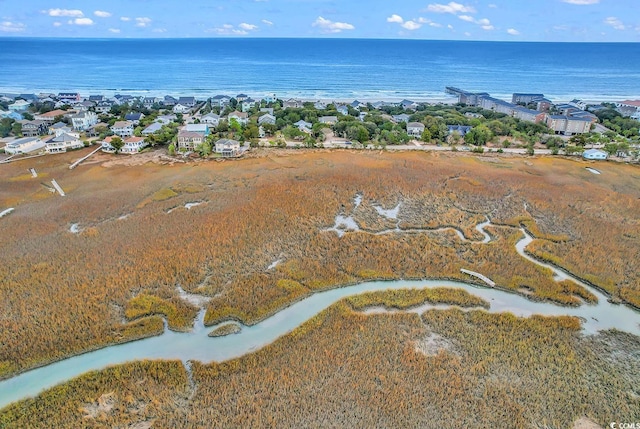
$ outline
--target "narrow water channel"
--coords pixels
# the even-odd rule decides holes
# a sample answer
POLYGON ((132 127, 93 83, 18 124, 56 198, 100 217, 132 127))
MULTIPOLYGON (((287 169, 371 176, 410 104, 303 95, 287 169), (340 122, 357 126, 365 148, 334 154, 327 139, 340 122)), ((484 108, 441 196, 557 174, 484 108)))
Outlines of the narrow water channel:
MULTIPOLYGON (((522 295, 491 288, 484 288, 461 282, 435 280, 399 281, 374 281, 316 293, 284 309, 253 326, 243 326, 238 334, 221 337, 208 337, 208 333, 216 327, 204 328, 204 309, 200 312, 191 333, 179 333, 167 330, 162 335, 119 345, 112 346, 59 361, 24 373, 0 382, 0 408, 20 399, 36 395, 41 391, 87 372, 134 360, 151 359, 180 360, 184 362, 195 360, 205 363, 218 362, 236 358, 260 349, 295 329, 314 316, 343 298, 366 292, 408 288, 419 288, 448 287, 461 288, 488 301, 491 313, 510 312, 523 318, 536 314, 551 316, 567 315, 580 317, 583 321, 584 333, 591 334, 612 328, 640 336, 640 314, 627 306, 610 304, 603 293, 582 282, 569 273, 538 261, 525 254, 523 249, 534 239, 523 230, 524 237, 516 245, 517 252, 533 263, 553 269, 556 280, 570 279, 591 291, 598 299, 598 305, 583 305, 576 308, 531 301, 522 295)), ((486 222, 478 226, 478 230, 485 236, 484 243, 491 239, 484 229, 490 222, 486 222)), ((422 310, 450 308, 446 305, 426 306, 422 310)))

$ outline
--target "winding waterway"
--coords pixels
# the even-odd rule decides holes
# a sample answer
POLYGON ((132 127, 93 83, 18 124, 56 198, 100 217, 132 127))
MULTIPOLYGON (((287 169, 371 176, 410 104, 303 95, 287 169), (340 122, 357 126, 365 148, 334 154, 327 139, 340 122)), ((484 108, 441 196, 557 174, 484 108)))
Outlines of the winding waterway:
MULTIPOLYGON (((640 336, 640 314, 627 306, 610 304, 603 293, 586 284, 567 272, 537 261, 524 253, 524 248, 534 239, 522 229, 524 236, 516 245, 517 252, 532 262, 553 270, 555 280, 570 279, 591 291, 598 299, 598 305, 584 305, 574 308, 532 301, 525 296, 492 288, 484 288, 457 281, 423 280, 374 281, 315 293, 252 326, 242 326, 239 334, 222 337, 208 337, 208 333, 217 327, 204 327, 204 309, 200 312, 192 330, 186 334, 166 330, 162 335, 119 345, 112 346, 59 361, 21 374, 0 382, 0 408, 20 399, 36 395, 41 391, 87 372, 134 360, 151 359, 182 360, 185 364, 195 360, 205 363, 218 362, 236 358, 260 349, 295 329, 314 316, 343 298, 366 292, 408 288, 454 287, 463 289, 488 301, 491 313, 510 312, 523 318, 536 314, 551 316, 567 315, 580 317, 583 321, 584 333, 591 334, 612 328, 640 336)), ((476 228, 485 236, 483 242, 490 242, 490 237, 483 228, 491 223, 487 221, 476 228)), ((447 305, 424 305, 420 310, 451 308, 447 305)), ((345 231, 331 228, 341 236, 345 231)))

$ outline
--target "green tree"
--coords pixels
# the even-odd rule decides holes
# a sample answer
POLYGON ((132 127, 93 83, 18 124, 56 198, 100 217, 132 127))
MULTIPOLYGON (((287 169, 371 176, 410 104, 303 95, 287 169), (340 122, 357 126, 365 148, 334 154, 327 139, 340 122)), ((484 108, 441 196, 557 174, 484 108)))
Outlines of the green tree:
POLYGON ((120 151, 124 145, 124 141, 119 137, 118 138, 117 136, 112 138, 111 143, 110 143, 113 148, 114 146, 115 152, 116 154, 120 152, 120 151))
POLYGON ((168 152, 170 156, 174 156, 176 151, 175 149, 175 145, 174 143, 170 143, 168 147, 168 152))
POLYGON ((18 122, 16 122, 12 124, 11 129, 11 133, 15 136, 22 136, 22 124, 18 122))
POLYGON ((421 140, 424 142, 428 142, 427 143, 431 141, 432 137, 430 130, 427 128, 426 127, 421 136, 421 140))

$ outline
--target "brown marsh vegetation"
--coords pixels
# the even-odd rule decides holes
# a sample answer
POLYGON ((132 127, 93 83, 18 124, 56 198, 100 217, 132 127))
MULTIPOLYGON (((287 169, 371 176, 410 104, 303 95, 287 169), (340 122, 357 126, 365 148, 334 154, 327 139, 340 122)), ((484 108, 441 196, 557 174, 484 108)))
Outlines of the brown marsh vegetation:
MULTIPOLYGON (((256 353, 217 365, 192 364, 193 379, 190 383, 180 362, 135 363, 91 373, 44 393, 37 398, 15 403, 0 413, 0 427, 125 427, 134 422, 151 422, 154 427, 354 427, 453 427, 458 425, 485 428, 566 428, 581 417, 604 425, 613 420, 637 421, 639 417, 637 375, 640 368, 638 337, 609 331, 587 338, 579 334, 580 321, 569 317, 544 317, 518 318, 510 314, 491 314, 483 311, 431 310, 421 315, 402 313, 366 315, 355 311, 345 300, 330 307, 288 335, 256 353), (107 395, 114 397, 114 409, 90 418, 86 410, 107 395), (444 340, 444 347, 434 346, 427 355, 418 345, 436 336, 444 340)), ((378 295, 381 301, 396 300, 393 296, 378 295)))
MULTIPOLYGON (((415 278, 449 278, 472 281, 460 271, 461 267, 487 275, 501 288, 526 291, 531 297, 573 306, 593 301, 593 296, 573 282, 555 283, 550 272, 519 257, 513 246, 522 236, 516 227, 523 225, 538 238, 527 250, 562 267, 606 290, 613 298, 640 306, 640 235, 640 174, 634 166, 599 164, 599 177, 586 171, 582 162, 551 158, 541 159, 474 157, 463 154, 332 152, 324 151, 261 156, 236 162, 187 163, 178 165, 102 166, 110 157, 98 155, 93 163, 70 170, 66 166, 80 155, 73 153, 18 162, 0 167, 0 208, 15 207, 14 213, 2 218, 0 301, 0 377, 89 349, 160 333, 164 315, 173 329, 183 329, 196 310, 180 300, 176 287, 214 297, 208 304, 206 323, 211 324, 232 318, 250 324, 315 291, 370 279, 415 278), (351 214, 366 232, 348 233, 342 237, 327 231, 338 213, 351 214), (397 225, 403 232, 371 235, 397 224, 371 210, 374 203, 388 209, 401 203, 397 225), (51 194, 41 181, 24 174, 32 166, 44 177, 56 179, 68 196, 51 194), (484 245, 475 226, 487 217, 498 226, 486 228, 494 240, 484 245), (442 227, 454 227, 467 237, 462 241, 453 230, 431 231, 442 227), (69 233, 69 225, 76 223, 82 228, 79 234, 69 233), (361 193, 364 202, 356 208, 352 198, 361 193), (198 207, 184 208, 188 202, 203 202, 198 207), (275 260, 283 261, 269 270, 275 260)), ((491 322, 538 329, 536 323, 551 324, 569 348, 576 335, 574 322, 540 321, 537 317, 516 323, 493 315, 477 316, 462 314, 441 335, 452 338, 459 328, 475 329, 470 317, 483 317, 491 322)), ((432 394, 449 391, 467 395, 459 389, 467 380, 444 379, 461 363, 446 353, 432 370, 441 375, 432 394)), ((402 315, 371 317, 348 314, 338 305, 339 320, 363 319, 366 326, 397 319, 401 326, 411 326, 409 333, 425 330, 415 319, 402 315)), ((505 386, 495 390, 490 386, 480 392, 510 405, 509 414, 520 415, 523 402, 506 401, 514 392, 505 386)), ((348 359, 367 361, 352 345, 353 335, 340 334, 348 359)), ((219 366, 205 367, 194 366, 202 390, 219 366)), ((361 387, 350 369, 339 380, 350 380, 356 407, 361 387)), ((541 342, 534 355, 543 360, 549 348, 541 342)), ((402 342, 399 360, 412 369, 402 342)), ((428 364, 422 362, 409 379, 415 380, 428 364)), ((313 352, 337 355, 331 345, 313 352)), ((560 406, 572 398, 555 393, 560 406)), ((253 418, 278 419, 277 413, 267 417, 255 412, 253 418)), ((394 411, 404 410, 411 402, 404 401, 394 411)), ((307 335, 304 329, 286 342, 307 335)), ((309 349, 291 356, 313 355, 309 349)), ((576 365, 575 351, 567 365, 576 365)), ((433 313, 458 317, 456 312, 433 313)), ((337 342, 330 330, 322 333, 337 342)), ((293 369, 285 375, 299 379, 293 369)), ((455 407, 453 402, 442 402, 443 407, 455 407)), ((438 321, 425 321, 435 329, 438 321)), ((219 368, 232 368, 236 361, 219 368)))

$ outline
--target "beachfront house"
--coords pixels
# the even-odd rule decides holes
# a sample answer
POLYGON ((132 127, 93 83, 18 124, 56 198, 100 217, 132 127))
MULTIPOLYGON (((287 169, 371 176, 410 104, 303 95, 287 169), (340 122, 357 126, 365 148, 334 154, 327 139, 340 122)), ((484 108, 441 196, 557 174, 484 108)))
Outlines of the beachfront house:
POLYGON ((608 153, 604 151, 596 149, 591 149, 584 151, 582 155, 584 159, 589 160, 606 160, 608 157, 608 153))
POLYGON ((25 137, 23 138, 17 139, 5 145, 4 149, 7 154, 12 154, 27 153, 31 152, 36 151, 45 147, 45 143, 40 138, 34 137, 25 137))
POLYGON ((572 117, 563 115, 547 115, 545 122, 549 128, 557 134, 569 135, 589 133, 592 123, 589 118, 572 117))
POLYGON ((302 100, 295 99, 291 98, 283 102, 283 107, 284 109, 291 108, 302 108, 303 104, 302 100))
POLYGON ((74 130, 82 131, 86 130, 97 123, 98 121, 97 115, 93 112, 85 111, 71 116, 71 120, 72 124, 74 130))
POLYGON ((179 97, 177 104, 183 105, 184 106, 188 108, 193 108, 197 103, 195 97, 191 96, 187 96, 189 97, 179 97))
POLYGON ((211 100, 211 105, 214 106, 214 105, 219 107, 223 110, 229 103, 230 105, 231 97, 224 95, 215 95, 211 100))
POLYGON ((45 122, 49 124, 53 124, 54 123, 56 118, 60 117, 64 117, 69 115, 70 114, 66 111, 62 110, 55 110, 36 115, 34 117, 35 120, 40 120, 45 122))
POLYGON ((111 127, 111 131, 115 134, 123 138, 132 136, 134 132, 134 124, 129 121, 118 121, 111 127))
POLYGON ((215 142, 215 152, 222 155, 224 157, 234 157, 239 155, 240 151, 240 144, 238 141, 230 139, 221 139, 215 142))
POLYGON ((425 128, 424 124, 417 122, 411 122, 407 123, 407 133, 408 135, 416 138, 420 138, 425 129, 425 128))
POLYGON ((539 111, 530 109, 523 107, 515 107, 514 110, 513 116, 518 119, 523 121, 537 123, 543 122, 546 116, 544 112, 539 111))

